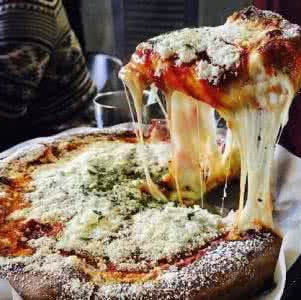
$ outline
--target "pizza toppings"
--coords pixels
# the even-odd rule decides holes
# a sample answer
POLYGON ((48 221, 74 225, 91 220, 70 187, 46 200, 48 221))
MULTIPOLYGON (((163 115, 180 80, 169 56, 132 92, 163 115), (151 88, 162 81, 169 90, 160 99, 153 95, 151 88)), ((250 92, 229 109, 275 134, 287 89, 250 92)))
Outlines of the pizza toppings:
MULTIPOLYGON (((137 62, 136 57, 143 61, 143 51, 152 51, 154 55, 158 54, 161 60, 174 59, 175 66, 179 66, 196 61, 200 56, 204 56, 197 65, 196 67, 199 79, 207 79, 214 84, 217 84, 224 72, 230 70, 231 67, 239 65, 240 52, 242 50, 230 44, 230 41, 226 41, 227 35, 226 36, 227 30, 212 29, 208 27, 203 28, 185 29, 169 33, 150 40, 147 42, 141 44, 137 47, 138 53, 133 58, 135 62, 137 62), (207 67, 205 68, 200 67, 202 64, 207 67)), ((164 66, 161 68, 156 70, 157 73, 164 72, 164 66)))
POLYGON ((133 217, 133 223, 123 232, 118 233, 122 236, 111 243, 107 250, 107 254, 111 259, 111 261, 117 265, 119 269, 135 268, 142 269, 150 267, 155 262, 161 259, 171 260, 178 255, 184 252, 188 254, 193 250, 201 247, 205 245, 210 241, 216 238, 223 232, 225 224, 217 217, 209 214, 198 207, 192 208, 180 208, 167 205, 163 210, 151 209, 145 211, 137 214, 133 217), (132 261, 133 255, 137 257, 138 261, 132 261), (142 258, 142 263, 138 260, 142 258))
MULTIPOLYGON (((14 227, 18 232, 16 242, 28 249, 28 267, 35 261, 44 260, 46 255, 50 254, 62 263, 72 257, 83 271, 99 281, 113 280, 125 282, 139 278, 149 280, 158 276, 156 269, 168 264, 177 264, 180 268, 183 252, 192 262, 196 250, 201 249, 213 240, 224 235, 229 228, 229 220, 208 212, 197 205, 190 207, 181 207, 174 203, 159 202, 141 189, 145 182, 145 176, 142 161, 145 161, 154 182, 159 186, 163 176, 167 173, 170 145, 164 142, 143 145, 144 150, 142 155, 140 145, 116 141, 96 141, 85 148, 66 156, 62 156, 54 162, 43 162, 35 165, 30 174, 31 179, 27 184, 27 190, 22 192, 24 207, 10 214, 7 219, 11 222, 20 222, 20 225, 14 227)), ((50 269, 46 263, 42 268, 50 269)))
POLYGON ((208 177, 215 173, 216 165, 225 170, 225 174, 218 174, 217 178, 227 178, 227 170, 232 169, 228 164, 232 162, 233 152, 237 163, 236 148, 239 152, 241 169, 241 188, 240 201, 235 229, 243 231, 253 228, 259 229, 265 227, 273 229, 271 192, 270 187, 274 148, 281 130, 286 124, 290 105, 295 94, 301 84, 301 30, 299 26, 290 23, 278 15, 251 7, 234 14, 223 26, 185 29, 159 36, 139 45, 130 62, 120 71, 120 76, 129 88, 135 101, 137 114, 140 115, 142 103, 140 97, 144 88, 153 83, 165 93, 168 103, 168 122, 171 133, 172 155, 172 167, 169 171, 174 180, 178 201, 182 203, 183 195, 188 189, 190 198, 199 198, 209 184, 208 177), (229 140, 223 155, 217 150, 213 108, 227 121, 229 140), (210 105, 212 107, 196 104, 196 100, 210 105), (247 194, 247 200, 244 204, 244 194, 247 194), (135 60, 138 55, 140 60, 135 60))
POLYGON ((23 220, 17 220, 15 221, 8 221, 1 225, 0 232, 0 252, 1 256, 7 257, 12 256, 16 257, 21 256, 28 256, 32 255, 36 251, 27 243, 31 240, 38 239, 47 236, 55 237, 61 232, 63 227, 61 223, 47 224, 43 224, 36 220, 30 220, 26 222, 23 220))
POLYGON ((56 237, 62 230, 64 226, 60 223, 50 224, 45 223, 41 223, 36 220, 32 219, 22 225, 22 229, 21 230, 23 233, 22 241, 26 241, 40 238, 44 236, 52 236, 56 237))
POLYGON ((12 178, 3 176, 1 180, 3 191, 3 195, 0 201, 0 254, 3 256, 28 256, 34 254, 34 249, 27 245, 27 242, 31 239, 39 238, 45 235, 49 235, 56 236, 62 228, 62 224, 42 224, 36 220, 30 220, 27 222, 22 218, 15 220, 9 220, 10 216, 15 212, 29 209, 31 205, 24 200, 24 193, 29 190, 28 187, 32 179, 27 175, 12 178))
MULTIPOLYGON (((126 80, 127 72, 140 79, 144 86, 154 84, 168 95, 176 90, 203 102, 207 103, 214 108, 234 110, 246 104, 245 93, 249 93, 255 98, 252 85, 254 78, 250 71, 253 55, 259 54, 258 59, 262 60, 263 67, 267 73, 277 77, 286 74, 296 90, 300 87, 301 76, 299 71, 301 67, 301 59, 299 54, 301 30, 299 26, 290 23, 278 15, 268 13, 252 8, 252 18, 245 17, 243 12, 230 17, 224 25, 216 27, 212 27, 185 29, 160 36, 140 44, 128 65, 121 72, 121 77, 126 80), (187 62, 179 63, 181 51, 195 49, 196 57, 187 62), (137 56, 144 59, 136 60, 137 56), (162 47, 167 51, 162 51, 162 47)), ((256 107, 256 103, 252 104, 256 107)))
POLYGON ((22 220, 16 221, 7 221, 7 217, 14 212, 24 208, 28 207, 28 204, 24 202, 22 194, 26 188, 27 185, 30 179, 28 176, 18 177, 13 178, 6 176, 2 176, 0 181, 1 185, 1 191, 2 195, 0 199, 0 254, 3 256, 7 256, 12 255, 16 256, 21 255, 32 255, 32 250, 23 243, 21 239, 23 237, 20 229, 22 226, 22 220))

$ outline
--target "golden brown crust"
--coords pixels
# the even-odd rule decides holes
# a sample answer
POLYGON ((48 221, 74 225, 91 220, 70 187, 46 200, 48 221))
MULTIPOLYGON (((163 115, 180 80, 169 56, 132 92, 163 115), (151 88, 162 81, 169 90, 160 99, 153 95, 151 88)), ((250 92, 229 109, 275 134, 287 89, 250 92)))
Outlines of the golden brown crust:
POLYGON ((47 274, 14 272, 7 274, 11 283, 25 300, 79 299, 83 300, 88 299, 120 299, 121 295, 125 299, 180 299, 225 300, 246 299, 264 288, 265 284, 272 280, 281 244, 281 238, 273 233, 260 233, 250 232, 244 236, 242 240, 232 241, 220 241, 210 246, 199 260, 181 269, 168 271, 155 281, 144 284, 125 284, 97 286, 93 284, 88 286, 84 278, 76 277, 67 272, 55 277, 47 274), (76 290, 72 283, 72 277, 82 281, 80 286, 76 290))
POLYGON ((300 27, 296 25, 291 23, 285 19, 280 15, 276 13, 271 11, 258 9, 254 6, 250 6, 233 13, 229 18, 228 16, 227 22, 233 23, 234 22, 244 22, 248 21, 251 25, 249 26, 257 27, 263 30, 268 29, 266 28, 272 29, 276 29, 277 27, 282 30, 297 30, 301 35, 300 27))
POLYGON ((268 73, 272 74, 278 71, 288 74, 290 78, 294 83, 296 91, 300 86, 301 57, 300 53, 301 49, 301 28, 297 25, 291 23, 278 14, 270 11, 261 10, 251 6, 235 13, 227 19, 227 23, 240 24, 247 23, 249 28, 265 31, 265 35, 261 37, 261 39, 254 44, 250 43, 248 51, 253 51, 257 49, 261 54, 263 58, 265 67, 268 73))
POLYGON ((16 273, 7 277, 13 287, 19 294, 23 300, 52 300, 56 299, 60 292, 58 291, 60 290, 58 282, 49 276, 43 274, 23 273, 25 274, 20 273, 16 273))

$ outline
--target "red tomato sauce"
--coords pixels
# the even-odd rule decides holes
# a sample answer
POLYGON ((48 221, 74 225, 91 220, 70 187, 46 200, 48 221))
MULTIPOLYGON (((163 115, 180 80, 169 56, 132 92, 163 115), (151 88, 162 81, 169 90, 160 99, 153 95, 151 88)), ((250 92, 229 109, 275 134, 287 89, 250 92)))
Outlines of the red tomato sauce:
POLYGON ((7 217, 14 212, 18 210, 30 207, 30 204, 24 201, 23 196, 26 187, 29 183, 31 179, 29 176, 24 176, 14 179, 6 177, 1 177, 0 180, 6 186, 5 191, 7 196, 0 198, 0 255, 5 257, 10 256, 30 256, 36 251, 27 245, 27 241, 31 239, 36 239, 45 235, 50 236, 55 236, 63 229, 63 225, 59 223, 51 224, 42 224, 36 220, 30 220, 26 222, 22 219, 18 220, 7 220, 7 217))

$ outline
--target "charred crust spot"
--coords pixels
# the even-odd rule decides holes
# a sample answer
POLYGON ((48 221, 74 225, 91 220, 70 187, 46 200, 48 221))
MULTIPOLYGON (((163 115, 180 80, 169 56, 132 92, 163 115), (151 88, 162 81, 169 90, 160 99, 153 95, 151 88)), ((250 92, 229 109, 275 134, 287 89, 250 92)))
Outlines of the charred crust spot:
POLYGON ((296 53, 295 48, 293 42, 285 40, 274 39, 269 42, 260 49, 264 59, 264 64, 266 68, 268 73, 272 73, 276 70, 280 70, 287 73, 294 70, 295 63, 296 57, 295 58, 296 53))
POLYGON ((154 46, 156 42, 155 40, 151 39, 146 42, 152 46, 154 46))
MULTIPOLYGON (((86 253, 82 252, 80 253, 74 250, 69 250, 71 251, 60 249, 59 251, 61 255, 66 257, 71 256, 76 256, 87 264, 93 266, 93 267, 97 267, 97 263, 98 263, 97 259, 93 257, 86 253)), ((91 277, 86 273, 85 273, 87 277, 86 279, 88 279, 91 277)))
POLYGON ((189 219, 187 220, 192 220, 193 216, 194 218, 195 213, 194 212, 188 213, 187 217, 189 219))
POLYGON ((185 44, 185 47, 189 49, 193 49, 194 47, 190 44, 185 44))
POLYGON ((58 158, 60 155, 61 154, 60 151, 56 145, 54 145, 51 147, 51 151, 54 156, 58 158))
POLYGON ((43 236, 54 236, 59 232, 60 232, 62 228, 62 224, 45 224, 41 223, 36 220, 32 219, 33 220, 29 220, 26 224, 24 224, 23 232, 23 236, 29 240, 30 239, 37 239, 43 236))
POLYGON ((260 16, 259 11, 260 10, 257 10, 254 6, 250 6, 246 8, 241 11, 241 18, 244 19, 250 19, 255 17, 259 17, 260 16))
POLYGON ((207 63, 211 63, 211 60, 209 56, 208 55, 207 51, 201 51, 203 52, 199 52, 197 55, 197 60, 203 60, 209 62, 207 63))
POLYGON ((233 15, 232 18, 236 19, 239 18, 243 20, 259 20, 263 22, 264 23, 272 23, 276 22, 277 23, 281 20, 281 16, 277 14, 270 11, 261 10, 257 8, 254 6, 250 6, 246 8, 241 10, 233 15))
POLYGON ((5 185, 10 186, 12 187, 14 184, 14 180, 8 177, 4 176, 0 176, 0 183, 5 185))
POLYGON ((282 35, 283 34, 281 30, 280 29, 277 29, 269 31, 266 33, 267 37, 272 38, 278 37, 282 35))
POLYGON ((127 138, 136 137, 135 133, 133 132, 135 131, 133 131, 127 130, 129 131, 125 131, 120 133, 111 134, 113 133, 105 133, 103 134, 106 138, 108 140, 120 139, 127 138))

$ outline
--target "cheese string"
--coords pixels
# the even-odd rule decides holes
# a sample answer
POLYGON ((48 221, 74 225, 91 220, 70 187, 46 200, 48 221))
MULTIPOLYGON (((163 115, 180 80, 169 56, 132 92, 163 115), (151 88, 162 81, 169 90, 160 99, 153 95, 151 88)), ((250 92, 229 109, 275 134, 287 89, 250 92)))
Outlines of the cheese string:
POLYGON ((126 98, 130 112, 131 117, 132 121, 132 125, 134 129, 134 130, 137 140, 139 140, 139 132, 138 132, 135 120, 133 111, 130 99, 130 96, 129 96, 127 88, 124 82, 122 80, 122 82, 124 89, 126 97, 126 98))
POLYGON ((280 112, 276 111, 272 113, 266 110, 246 109, 242 109, 236 112, 233 121, 233 134, 239 146, 241 157, 241 169, 240 198, 239 207, 237 216, 236 225, 239 229, 256 228, 266 226, 269 228, 274 228, 272 213, 271 191, 270 190, 271 169, 273 162, 274 147, 278 139, 279 133, 282 126, 282 115, 286 113, 285 111, 280 112), (246 203, 244 205, 244 198, 246 190, 246 183, 248 187, 246 203))
MULTIPOLYGON (((264 226, 273 228, 272 210, 270 186, 271 169, 275 144, 278 140, 282 129, 287 119, 287 114, 293 93, 290 84, 281 77, 276 80, 283 80, 279 84, 288 92, 284 98, 285 102, 277 107, 271 108, 269 92, 261 99, 263 109, 242 106, 235 111, 220 112, 231 126, 229 133, 233 139, 227 147, 226 154, 221 154, 216 143, 216 124, 212 108, 207 105, 175 90, 167 99, 167 115, 171 138, 172 150, 172 167, 178 202, 182 204, 184 199, 201 199, 203 206, 203 199, 208 178, 214 178, 214 174, 220 167, 224 167, 226 177, 221 212, 223 211, 230 168, 232 148, 234 142, 238 146, 240 154, 241 170, 239 205, 236 222, 236 227, 242 230, 264 226)), ((151 178, 144 153, 144 144, 142 124, 142 107, 143 85, 136 74, 131 74, 131 79, 124 81, 132 95, 137 116, 138 126, 137 132, 146 179, 150 192, 155 199, 168 201, 151 178)), ((262 96, 262 88, 259 84, 253 94, 262 96)), ((263 86, 264 90, 270 86, 268 79, 263 86)), ((242 100, 247 103, 252 103, 252 98, 242 100)), ((281 95, 277 97, 280 101, 285 96, 281 95)), ((134 117, 131 110, 132 119, 134 117)))
MULTIPOLYGON (((225 198, 227 197, 228 179, 230 171, 231 165, 232 154, 233 146, 233 142, 231 130, 228 127, 227 131, 225 143, 225 147, 223 155, 225 157, 226 171, 225 178, 225 182, 223 190, 222 202, 220 212, 221 215, 223 215, 224 211, 224 206, 225 198)), ((221 116, 217 122, 217 126, 218 126, 218 122, 221 120, 221 116)))
MULTIPOLYGON (((202 190, 201 191, 201 206, 203 209, 204 205, 205 184, 203 184, 205 180, 203 169, 204 171, 204 166, 202 166, 202 154, 201 145, 199 142, 198 147, 199 157, 200 171, 199 169, 200 177, 200 185, 202 190)), ((198 104, 198 102, 195 102, 197 114, 197 130, 199 138, 201 137, 201 133, 200 124, 199 119, 200 121, 200 108, 198 104)))
POLYGON ((149 172, 146 160, 145 151, 145 147, 143 135, 143 130, 142 126, 143 122, 142 117, 143 101, 143 88, 137 77, 137 78, 134 77, 130 79, 123 77, 123 81, 125 85, 126 96, 128 104, 130 107, 131 115, 134 123, 135 121, 133 113, 131 108, 130 99, 126 89, 127 86, 132 96, 134 102, 134 106, 136 111, 138 126, 138 130, 135 130, 139 143, 139 147, 138 150, 142 158, 142 163, 149 191, 154 198, 160 201, 166 202, 168 200, 158 187, 153 181, 149 172))

